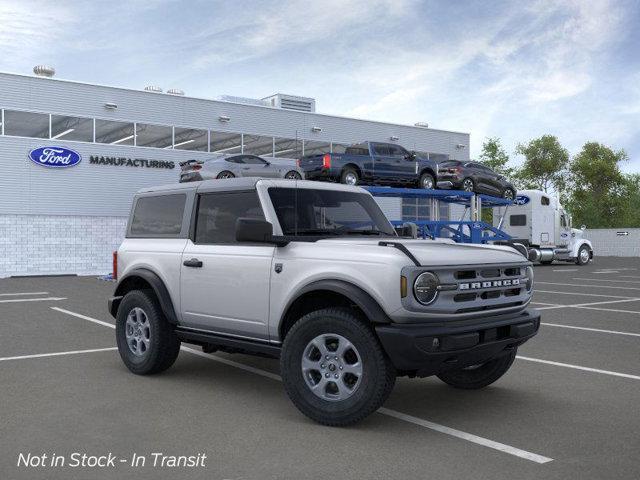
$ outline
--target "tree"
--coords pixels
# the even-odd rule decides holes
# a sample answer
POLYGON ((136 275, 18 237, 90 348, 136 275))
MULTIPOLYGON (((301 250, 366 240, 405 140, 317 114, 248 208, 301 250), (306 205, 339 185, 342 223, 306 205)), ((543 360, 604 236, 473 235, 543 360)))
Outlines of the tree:
POLYGON ((566 184, 565 177, 569 161, 569 152, 563 148, 556 137, 552 135, 544 135, 539 138, 531 140, 526 144, 519 144, 515 152, 525 157, 525 162, 517 172, 516 179, 522 187, 540 189, 547 193, 551 187, 559 194, 564 190, 566 184))
POLYGON ((587 142, 579 153, 574 157, 569 168, 571 186, 570 191, 569 206, 577 224, 584 224, 594 227, 613 227, 622 226, 625 216, 632 211, 632 205, 627 201, 637 189, 637 183, 631 178, 626 178, 620 170, 619 163, 628 159, 624 150, 614 151, 610 148, 597 142, 587 142))
POLYGON ((481 163, 498 173, 507 177, 513 176, 515 169, 507 165, 510 159, 509 156, 504 149, 498 137, 485 138, 482 148, 482 152, 479 157, 481 163))

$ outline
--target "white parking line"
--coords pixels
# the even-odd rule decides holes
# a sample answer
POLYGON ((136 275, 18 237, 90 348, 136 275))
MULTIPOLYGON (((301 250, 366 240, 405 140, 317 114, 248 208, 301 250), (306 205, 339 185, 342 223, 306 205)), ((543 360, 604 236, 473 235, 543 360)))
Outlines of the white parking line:
POLYGON ((56 301, 65 300, 68 298, 64 297, 45 297, 44 298, 40 298, 18 299, 8 299, 0 300, 0 303, 11 303, 26 302, 49 301, 56 301))
POLYGON ((573 277, 572 280, 593 281, 610 282, 614 283, 633 284, 639 284, 640 282, 640 281, 618 280, 605 279, 597 278, 599 279, 573 277))
POLYGON ((595 308, 591 306, 596 305, 601 305, 605 304, 616 303, 633 302, 640 301, 640 298, 626 298, 628 299, 617 300, 613 300, 598 302, 593 302, 587 303, 566 305, 556 304, 542 304, 549 306, 536 307, 537 310, 546 310, 564 308, 583 308, 599 310, 617 312, 623 311, 624 312, 628 312, 625 310, 621 310, 602 308, 595 308))
POLYGON ((602 311, 612 312, 619 313, 636 314, 640 314, 640 311, 627 310, 602 308, 586 306, 578 306, 575 308, 584 309, 602 311))
POLYGON ((529 303, 533 305, 555 306, 560 306, 559 304, 551 303, 546 303, 533 301, 529 303))
POLYGON ((603 288, 619 289, 624 290, 640 290, 640 287, 625 287, 606 285, 594 285, 576 284, 558 283, 554 282, 536 281, 535 284, 555 285, 575 287, 603 288))
POLYGON ((536 454, 494 441, 465 432, 441 425, 383 407, 378 410, 379 413, 389 416, 433 430, 493 449, 497 450, 522 458, 541 464, 548 463, 554 459, 536 454))
POLYGON ((579 269, 554 269, 551 271, 558 272, 570 272, 579 271, 579 269))
POLYGON ((0 293, 0 296, 17 296, 36 295, 47 295, 50 293, 48 292, 21 292, 17 293, 0 293))
MULTIPOLYGON (((546 457, 510 446, 468 433, 415 417, 407 415, 397 411, 385 408, 377 410, 380 414, 392 417, 462 439, 490 448, 541 464, 553 461, 552 458, 546 457)), ((191 347, 180 347, 183 351, 240 369, 267 378, 278 381, 282 381, 280 376, 271 372, 246 365, 190 348, 191 347)), ((80 314, 55 307, 51 307, 52 309, 111 328, 116 328, 113 324, 80 314)))
POLYGON ((77 313, 57 307, 49 307, 53 310, 73 316, 104 326, 111 328, 115 328, 114 324, 96 319, 77 313))
POLYGON ((629 278, 640 279, 640 276, 626 275, 618 275, 619 278, 629 278))
POLYGON ((92 353, 97 352, 112 351, 118 349, 115 347, 104 348, 83 350, 70 351, 28 355, 19 356, 5 357, 0 358, 0 361, 5 361, 18 360, 38 358, 59 356, 92 353))
POLYGON ((557 366, 591 372, 632 379, 635 380, 640 380, 640 376, 617 372, 598 369, 576 365, 552 361, 541 359, 534 358, 521 356, 518 355, 516 358, 527 361, 557 366))
POLYGON ((534 292, 541 293, 556 294, 567 295, 586 296, 601 297, 623 299, 627 299, 640 300, 640 297, 619 296, 615 295, 609 295, 589 293, 571 292, 549 291, 545 290, 541 290, 535 289, 534 292))
POLYGON ((609 330, 592 328, 575 326, 543 322, 541 322, 541 325, 571 329, 581 330, 602 333, 614 334, 640 337, 640 333, 625 332, 609 330))

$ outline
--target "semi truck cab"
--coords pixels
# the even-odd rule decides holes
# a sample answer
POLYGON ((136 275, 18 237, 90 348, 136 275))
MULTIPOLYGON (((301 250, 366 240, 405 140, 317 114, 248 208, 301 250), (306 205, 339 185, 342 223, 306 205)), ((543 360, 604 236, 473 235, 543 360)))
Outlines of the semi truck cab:
POLYGON ((585 227, 578 229, 572 228, 572 222, 571 217, 561 205, 558 198, 539 190, 525 190, 519 191, 513 205, 493 216, 494 226, 501 228, 512 237, 511 243, 521 243, 528 248, 530 261, 549 264, 555 260, 560 261, 573 261, 580 265, 588 264, 593 258, 593 248, 590 242, 583 238, 585 227))

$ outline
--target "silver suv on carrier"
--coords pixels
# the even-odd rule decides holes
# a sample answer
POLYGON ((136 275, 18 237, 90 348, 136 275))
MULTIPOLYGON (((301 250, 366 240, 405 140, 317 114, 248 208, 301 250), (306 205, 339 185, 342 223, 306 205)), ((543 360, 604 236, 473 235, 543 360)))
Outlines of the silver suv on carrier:
POLYGON ((500 378, 513 364, 518 346, 536 334, 540 324, 539 313, 527 309, 533 289, 533 273, 530 262, 510 247, 455 244, 447 240, 420 240, 399 237, 371 195, 358 187, 302 181, 243 178, 178 184, 140 190, 134 199, 126 236, 117 253, 118 284, 108 306, 116 321, 116 340, 122 360, 134 374, 154 374, 171 367, 178 355, 181 342, 200 345, 205 352, 237 352, 279 358, 285 390, 300 412, 325 425, 347 425, 359 421, 379 408, 389 396, 397 376, 436 376, 454 388, 482 389, 500 378))

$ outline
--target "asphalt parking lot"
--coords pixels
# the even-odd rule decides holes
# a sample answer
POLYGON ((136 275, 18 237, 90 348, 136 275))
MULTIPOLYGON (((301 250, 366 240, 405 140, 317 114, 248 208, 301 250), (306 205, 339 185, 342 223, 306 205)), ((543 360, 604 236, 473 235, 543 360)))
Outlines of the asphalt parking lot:
POLYGON ((0 479, 186 478, 229 479, 314 478, 561 479, 636 479, 640 472, 640 259, 600 258, 587 267, 565 264, 536 267, 535 307, 544 313, 540 334, 520 349, 518 361, 504 378, 480 392, 454 390, 437 379, 400 379, 383 410, 354 427, 340 429, 319 426, 299 413, 289 401, 279 381, 277 361, 238 355, 207 355, 196 349, 183 351, 172 369, 159 376, 141 377, 128 373, 116 352, 112 318, 106 313, 106 301, 115 284, 88 277, 13 278, 0 280, 0 479), (103 468, 39 467, 16 466, 20 453, 69 455, 74 452, 130 458, 134 454, 207 455, 205 467, 133 467, 125 463, 103 468))

